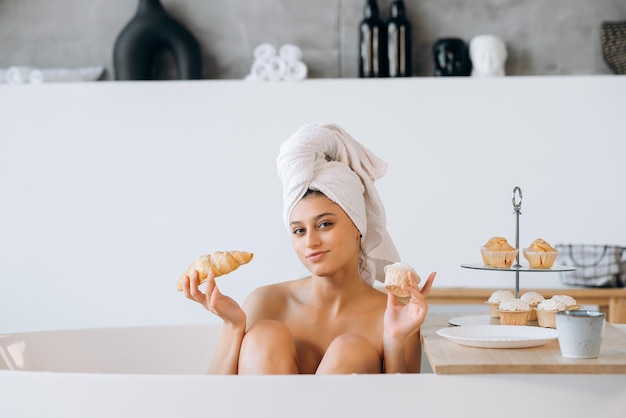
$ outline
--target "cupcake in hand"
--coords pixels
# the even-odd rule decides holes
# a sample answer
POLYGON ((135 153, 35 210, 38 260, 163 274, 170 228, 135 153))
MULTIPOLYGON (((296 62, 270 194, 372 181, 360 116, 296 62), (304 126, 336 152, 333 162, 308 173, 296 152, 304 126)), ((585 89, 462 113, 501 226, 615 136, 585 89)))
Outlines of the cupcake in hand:
POLYGON ((409 283, 408 273, 412 271, 419 285, 421 280, 413 268, 409 264, 397 262, 384 267, 385 278, 384 285, 387 291, 399 297, 408 297, 409 293, 401 288, 404 285, 408 285, 409 283))

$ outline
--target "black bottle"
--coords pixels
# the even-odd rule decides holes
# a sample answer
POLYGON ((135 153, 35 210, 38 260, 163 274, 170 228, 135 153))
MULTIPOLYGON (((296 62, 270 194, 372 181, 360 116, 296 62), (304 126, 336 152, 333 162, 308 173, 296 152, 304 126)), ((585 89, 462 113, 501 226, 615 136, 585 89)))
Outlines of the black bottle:
POLYGON ((378 5, 376 0, 367 0, 364 9, 364 18, 360 24, 360 43, 359 66, 359 77, 365 78, 376 77, 383 77, 387 75, 386 33, 384 22, 380 18, 378 5))
POLYGON ((405 5, 402 0, 394 0, 391 5, 390 12, 390 17, 387 23, 388 74, 391 77, 412 77, 412 33, 410 20, 407 19, 405 5))
POLYGON ((114 60, 115 76, 117 80, 151 80, 160 79, 160 75, 155 73, 162 58, 168 53, 172 56, 177 72, 178 79, 200 79, 202 75, 202 58, 200 45, 191 32, 178 21, 166 12, 159 0, 140 0, 136 14, 120 33, 115 43, 114 50, 114 60))

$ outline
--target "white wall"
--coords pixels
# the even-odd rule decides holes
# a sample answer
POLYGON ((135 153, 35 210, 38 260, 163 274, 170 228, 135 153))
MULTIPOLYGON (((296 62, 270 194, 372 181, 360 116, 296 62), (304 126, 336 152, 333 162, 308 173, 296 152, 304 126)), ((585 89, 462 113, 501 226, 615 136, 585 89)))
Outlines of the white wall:
MULTIPOLYGON (((540 236, 552 242, 626 243, 625 198, 622 184, 626 148, 623 105, 626 94, 626 78, 615 76, 587 77, 512 77, 482 80, 467 78, 417 78, 405 80, 310 80, 302 83, 256 84, 234 81, 68 84, 0 87, 0 332, 61 328, 205 322, 217 320, 174 289, 178 276, 197 255, 221 249, 237 249, 255 252, 254 261, 218 281, 223 291, 240 301, 257 285, 303 276, 305 272, 291 250, 289 237, 281 221, 281 187, 274 168, 279 144, 305 122, 335 121, 390 164, 387 175, 377 183, 387 208, 389 230, 404 260, 412 264, 422 276, 438 270, 437 286, 514 286, 513 274, 463 270, 459 264, 480 261, 479 248, 490 236, 503 235, 514 241, 513 187, 523 188, 520 246, 540 236)), ((523 285, 548 287, 559 284, 558 274, 523 274, 523 285)))

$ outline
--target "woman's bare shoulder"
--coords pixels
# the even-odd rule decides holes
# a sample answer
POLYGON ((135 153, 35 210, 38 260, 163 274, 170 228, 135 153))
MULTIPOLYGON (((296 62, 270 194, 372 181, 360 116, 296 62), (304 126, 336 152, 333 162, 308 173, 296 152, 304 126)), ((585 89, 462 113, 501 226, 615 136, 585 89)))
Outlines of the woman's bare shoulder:
POLYGON ((297 280, 284 281, 261 286, 253 290, 250 294, 248 298, 257 299, 261 298, 263 299, 268 298, 272 298, 272 299, 288 297, 300 287, 305 279, 295 279, 297 280))
POLYGON ((287 306, 290 299, 294 298, 300 288, 303 284, 303 279, 298 279, 287 281, 270 284, 258 287, 249 294, 244 303, 243 308, 249 316, 251 315, 259 319, 270 317, 276 319, 280 317, 283 309, 287 306))

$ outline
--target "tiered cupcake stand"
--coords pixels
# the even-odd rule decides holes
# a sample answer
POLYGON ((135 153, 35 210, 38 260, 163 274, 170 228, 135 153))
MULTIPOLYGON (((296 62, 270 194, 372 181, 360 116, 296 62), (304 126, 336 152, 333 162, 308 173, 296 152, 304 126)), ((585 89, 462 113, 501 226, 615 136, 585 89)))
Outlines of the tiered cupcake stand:
POLYGON ((481 270, 502 271, 515 273, 515 297, 519 299, 519 280, 520 272, 549 273, 572 271, 576 269, 573 267, 554 264, 550 269, 531 268, 528 266, 522 266, 520 263, 520 256, 521 252, 519 245, 519 217, 521 214, 522 196, 522 192, 520 188, 516 186, 513 190, 513 196, 512 200, 515 217, 515 247, 518 251, 514 264, 509 268, 499 268, 488 266, 482 263, 478 263, 462 264, 461 267, 465 268, 481 270))
MULTIPOLYGON (((483 315, 462 316, 449 319, 448 322, 452 327, 443 328, 437 331, 438 335, 462 345, 469 345, 474 347, 495 348, 517 348, 534 347, 545 344, 557 338, 556 330, 529 325, 523 326, 514 326, 500 325, 499 318, 491 318, 491 314, 483 315)), ((512 200, 515 214, 515 246, 517 253, 514 264, 509 268, 495 268, 482 263, 462 264, 460 267, 479 270, 515 272, 515 297, 519 299, 519 277, 521 272, 528 273, 548 273, 572 271, 576 268, 555 264, 549 269, 530 268, 530 266, 521 266, 520 261, 519 232, 519 215, 521 215, 522 193, 520 187, 514 187, 512 200)))

